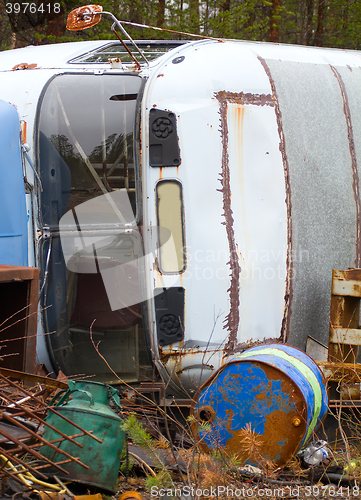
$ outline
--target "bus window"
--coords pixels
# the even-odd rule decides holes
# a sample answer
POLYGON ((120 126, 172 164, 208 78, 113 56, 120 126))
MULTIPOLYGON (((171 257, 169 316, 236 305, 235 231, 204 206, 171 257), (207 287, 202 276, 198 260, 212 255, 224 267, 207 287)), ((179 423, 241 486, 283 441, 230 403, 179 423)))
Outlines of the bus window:
POLYGON ((66 74, 55 77, 49 84, 41 103, 38 140, 39 148, 39 169, 42 182, 41 203, 41 214, 44 225, 52 227, 58 223, 60 217, 68 210, 92 198, 116 189, 126 188, 136 215, 136 205, 135 196, 137 179, 134 167, 134 134, 136 118, 136 100, 142 84, 142 78, 131 75, 84 75, 66 74))
POLYGON ((164 180, 157 183, 157 211, 159 232, 160 264, 160 269, 162 273, 179 273, 183 271, 185 267, 184 245, 183 222, 183 213, 182 190, 181 184, 177 181, 169 180, 164 180), (161 230, 166 228, 168 231, 161 230), (171 238, 168 237, 170 232, 171 238))

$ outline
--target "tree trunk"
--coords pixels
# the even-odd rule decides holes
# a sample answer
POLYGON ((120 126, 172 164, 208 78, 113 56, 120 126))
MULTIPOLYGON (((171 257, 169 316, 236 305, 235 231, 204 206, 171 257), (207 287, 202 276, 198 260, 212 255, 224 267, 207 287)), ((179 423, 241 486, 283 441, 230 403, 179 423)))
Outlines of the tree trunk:
POLYGON ((314 0, 307 0, 306 5, 306 27, 305 38, 304 42, 306 46, 311 44, 312 34, 312 24, 313 18, 314 4, 314 0))
POLYGON ((326 0, 319 0, 318 7, 318 11, 317 26, 313 45, 320 47, 324 46, 323 45, 324 23, 324 16, 326 0))
POLYGON ((46 36, 52 36, 59 37, 64 35, 65 31, 64 12, 64 8, 61 2, 56 2, 55 0, 51 0, 45 4, 48 9, 46 32, 46 36))
POLYGON ((158 0, 157 22, 157 27, 162 27, 164 23, 165 17, 165 0, 158 0))
POLYGON ((200 11, 199 0, 190 0, 189 4, 190 10, 190 14, 191 28, 194 33, 198 34, 199 32, 200 11))
POLYGON ((272 6, 269 24, 269 28, 268 41, 278 43, 279 41, 279 19, 274 17, 279 15, 280 4, 280 0, 272 0, 272 6))
POLYGON ((222 3, 222 7, 221 8, 223 12, 231 10, 230 9, 230 0, 226 0, 222 3))

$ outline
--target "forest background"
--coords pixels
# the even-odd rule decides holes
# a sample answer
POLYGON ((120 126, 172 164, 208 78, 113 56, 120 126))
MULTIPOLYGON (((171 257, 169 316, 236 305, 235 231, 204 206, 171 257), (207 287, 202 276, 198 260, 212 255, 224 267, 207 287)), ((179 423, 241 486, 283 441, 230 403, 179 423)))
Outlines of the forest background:
MULTIPOLYGON (((104 9, 113 13, 121 20, 147 24, 168 29, 215 37, 309 45, 314 46, 361 49, 361 0, 302 0, 298 1, 288 0, 108 0, 103 0, 99 3, 104 9)), ((110 32, 110 24, 105 16, 101 23, 89 30, 74 32, 67 31, 65 27, 67 14, 73 9, 87 3, 82 0, 19 0, 0 0, 0 51, 24 46, 93 39, 113 39, 114 35, 110 32)), ((186 37, 167 33, 126 27, 134 39, 177 39, 186 37)))

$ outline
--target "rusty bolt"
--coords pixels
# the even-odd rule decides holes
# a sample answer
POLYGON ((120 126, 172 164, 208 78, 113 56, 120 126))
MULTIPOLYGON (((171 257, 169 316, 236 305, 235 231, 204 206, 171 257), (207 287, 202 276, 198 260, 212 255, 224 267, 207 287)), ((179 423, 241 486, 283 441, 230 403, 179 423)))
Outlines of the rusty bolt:
POLYGON ((301 419, 297 417, 295 417, 292 422, 295 427, 297 427, 301 425, 301 419))

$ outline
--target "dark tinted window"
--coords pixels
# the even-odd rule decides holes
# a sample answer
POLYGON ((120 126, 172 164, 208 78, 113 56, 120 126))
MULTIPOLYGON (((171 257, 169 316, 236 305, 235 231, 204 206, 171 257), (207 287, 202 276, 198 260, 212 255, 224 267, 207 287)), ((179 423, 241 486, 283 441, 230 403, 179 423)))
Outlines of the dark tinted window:
POLYGON ((134 139, 136 100, 142 81, 140 77, 128 75, 60 75, 51 81, 45 93, 41 106, 38 138, 39 142, 40 174, 42 183, 41 208, 43 223, 50 226, 57 225, 60 217, 68 210, 83 202, 112 190, 126 188, 135 212, 135 198, 134 139))

